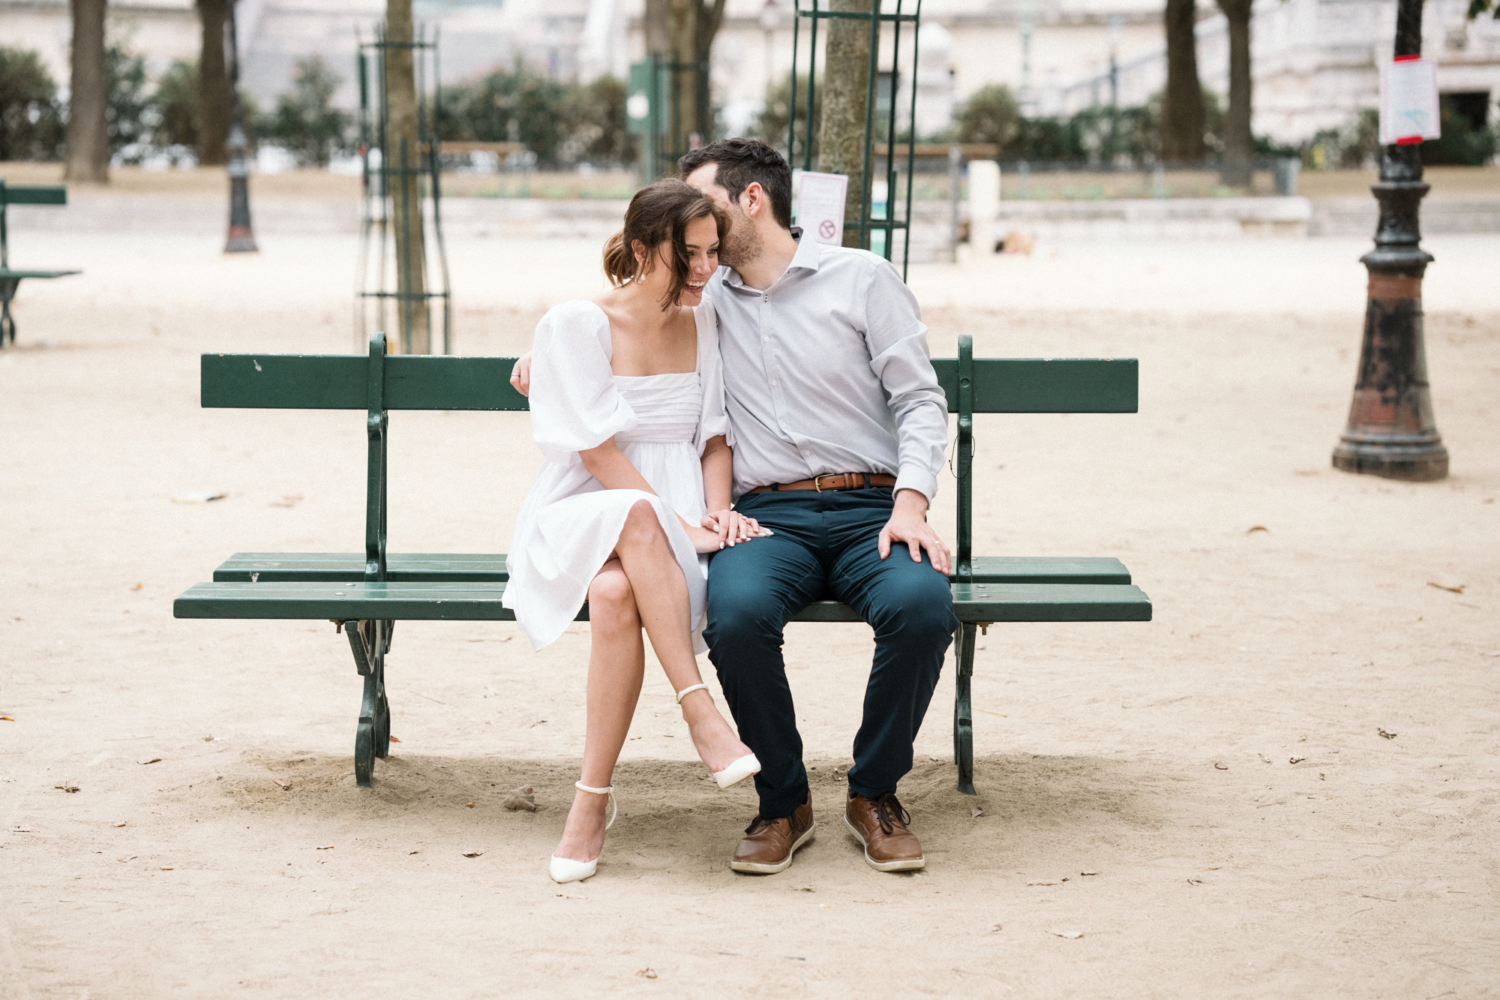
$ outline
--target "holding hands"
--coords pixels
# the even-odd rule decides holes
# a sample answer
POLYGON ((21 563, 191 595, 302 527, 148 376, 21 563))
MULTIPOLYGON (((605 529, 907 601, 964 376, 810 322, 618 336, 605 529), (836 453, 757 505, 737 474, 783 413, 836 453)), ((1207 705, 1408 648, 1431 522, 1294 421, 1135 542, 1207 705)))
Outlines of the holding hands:
POLYGON ((701 542, 699 538, 700 532, 693 532, 699 553, 714 552, 757 537, 766 537, 775 533, 763 527, 753 518, 746 517, 731 509, 722 509, 706 513, 701 522, 701 542))

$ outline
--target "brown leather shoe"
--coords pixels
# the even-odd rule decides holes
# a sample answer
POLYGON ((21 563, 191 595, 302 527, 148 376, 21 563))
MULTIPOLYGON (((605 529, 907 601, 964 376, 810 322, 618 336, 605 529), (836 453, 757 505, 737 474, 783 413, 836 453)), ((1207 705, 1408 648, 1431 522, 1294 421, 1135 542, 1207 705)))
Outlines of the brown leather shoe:
POLYGON ((864 857, 869 865, 881 872, 906 871, 924 868, 925 860, 920 843, 907 827, 911 818, 893 793, 886 793, 873 800, 851 793, 846 807, 845 822, 848 829, 864 846, 864 857))
POLYGON ((770 820, 757 815, 745 830, 746 835, 737 846, 729 866, 733 870, 746 873, 763 874, 779 873, 791 866, 795 852, 813 838, 815 826, 809 793, 807 800, 789 816, 770 820))

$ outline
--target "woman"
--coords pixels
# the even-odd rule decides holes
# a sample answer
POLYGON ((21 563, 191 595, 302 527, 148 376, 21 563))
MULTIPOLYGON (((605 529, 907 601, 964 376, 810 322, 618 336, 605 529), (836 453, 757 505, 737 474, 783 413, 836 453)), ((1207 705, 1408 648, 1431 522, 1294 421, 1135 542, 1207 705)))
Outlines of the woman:
POLYGON ((718 266, 717 249, 727 222, 708 200, 681 181, 663 180, 638 191, 626 212, 624 229, 606 242, 603 265, 614 289, 594 301, 569 301, 549 311, 536 328, 530 388, 533 434, 547 459, 520 514, 507 561, 510 583, 503 598, 538 650, 558 638, 587 598, 592 639, 587 686, 587 726, 582 774, 561 841, 548 866, 552 879, 562 883, 592 876, 614 811, 611 776, 633 715, 644 673, 643 626, 683 709, 695 747, 723 788, 756 774, 760 765, 716 708, 697 669, 706 587, 706 554, 769 532, 730 510, 731 464, 715 318, 702 290, 718 266))

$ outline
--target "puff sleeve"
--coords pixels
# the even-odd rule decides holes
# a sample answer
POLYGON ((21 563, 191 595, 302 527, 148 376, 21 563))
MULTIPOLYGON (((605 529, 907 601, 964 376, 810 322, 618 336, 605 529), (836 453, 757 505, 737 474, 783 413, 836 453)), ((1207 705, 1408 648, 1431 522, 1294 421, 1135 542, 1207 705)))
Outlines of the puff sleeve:
POLYGON ((716 314, 711 303, 706 300, 694 309, 697 333, 698 368, 703 392, 702 405, 695 445, 701 456, 707 441, 722 434, 731 448, 735 443, 726 409, 722 359, 719 344, 716 314))
POLYGON ((533 437, 547 459, 569 468, 580 463, 579 452, 599 446, 618 433, 636 426, 636 415, 617 390, 610 365, 611 349, 608 319, 599 307, 587 301, 572 301, 553 307, 539 322, 534 337, 530 403, 533 437))

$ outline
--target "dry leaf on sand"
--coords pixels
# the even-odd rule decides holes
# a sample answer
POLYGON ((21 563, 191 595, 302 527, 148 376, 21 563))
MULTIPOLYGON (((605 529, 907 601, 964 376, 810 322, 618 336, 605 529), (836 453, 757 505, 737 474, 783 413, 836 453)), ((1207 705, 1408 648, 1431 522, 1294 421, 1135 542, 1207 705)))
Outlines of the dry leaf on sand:
POLYGON ((1226 771, 1229 769, 1228 765, 1223 764, 1219 763, 1214 764, 1215 769, 1220 770, 1226 771))
POLYGON ((466 852, 461 856, 468 858, 476 858, 483 855, 481 854, 485 853, 481 851, 474 851, 470 852, 466 852))
POLYGON ((1261 533, 1270 533, 1270 529, 1263 525, 1254 525, 1247 530, 1246 534, 1261 533))
POLYGON ((152 757, 147 759, 142 759, 138 761, 139 764, 146 765, 153 764, 161 761, 163 759, 159 757, 152 757))
POLYGON ((973 807, 970 813, 971 819, 976 819, 984 815, 983 809, 979 807, 973 807))
POLYGON ((1068 939, 1079 939, 1083 937, 1083 933, 1075 930, 1061 930, 1049 929, 1048 933, 1060 937, 1068 939))
POLYGON ((525 785, 511 791, 506 797, 503 803, 504 808, 513 811, 521 810, 534 812, 538 809, 534 796, 534 791, 532 785, 525 785))
POLYGON ((1465 590, 1466 584, 1453 585, 1449 585, 1433 581, 1428 581, 1427 586, 1457 594, 1463 594, 1465 590))
POLYGON ((1395 739, 1398 734, 1394 732, 1389 732, 1380 727, 1377 731, 1379 736, 1388 740, 1395 739))
POLYGON ((287 780, 277 779, 273 778, 273 783, 275 784, 284 790, 289 790, 291 786, 291 782, 287 780))
POLYGON ((126 821, 115 821, 113 824, 114 827, 119 828, 126 827, 126 821))
POLYGON ((80 790, 79 786, 75 785, 68 781, 62 783, 54 786, 54 788, 62 790, 68 793, 75 793, 80 790))
POLYGON ((1047 880, 1034 880, 1026 882, 1027 886, 1053 886, 1061 884, 1056 880, 1047 880))
POLYGON ((635 971, 635 976, 650 979, 654 979, 658 978, 657 972, 653 969, 649 967, 635 971))

